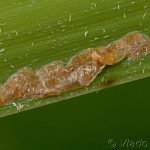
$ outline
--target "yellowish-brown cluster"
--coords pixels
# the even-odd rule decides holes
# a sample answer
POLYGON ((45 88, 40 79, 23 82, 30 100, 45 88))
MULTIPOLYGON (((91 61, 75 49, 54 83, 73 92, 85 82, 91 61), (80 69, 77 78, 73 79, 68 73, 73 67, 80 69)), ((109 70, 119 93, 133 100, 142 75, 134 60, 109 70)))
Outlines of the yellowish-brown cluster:
POLYGON ((30 68, 24 67, 26 68, 21 69, 9 78, 6 82, 0 89, 0 104, 2 105, 8 102, 13 101, 17 99, 34 98, 42 98, 47 96, 58 95, 67 91, 83 87, 88 86, 104 68, 107 65, 113 65, 119 62, 123 59, 133 60, 136 61, 150 53, 150 39, 146 36, 138 32, 133 32, 126 35, 118 40, 113 42, 106 47, 94 48, 89 48, 72 57, 69 62, 65 66, 65 64, 59 61, 53 62, 49 64, 44 66, 40 70, 34 71, 30 68))

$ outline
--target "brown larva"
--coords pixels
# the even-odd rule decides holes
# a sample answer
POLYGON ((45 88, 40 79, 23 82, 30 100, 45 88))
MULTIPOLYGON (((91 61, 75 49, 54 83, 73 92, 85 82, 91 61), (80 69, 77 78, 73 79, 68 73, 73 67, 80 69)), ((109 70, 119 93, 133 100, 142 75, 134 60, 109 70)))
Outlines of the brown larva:
POLYGON ((29 97, 33 95, 34 91, 36 88, 38 84, 38 77, 36 77, 34 71, 32 69, 28 68, 23 68, 9 78, 5 84, 4 84, 0 90, 0 103, 3 104, 8 103, 6 102, 12 101, 16 99, 29 97))
POLYGON ((59 61, 54 62, 50 64, 44 66, 40 69, 35 72, 30 68, 25 68, 21 69, 16 73, 10 77, 7 81, 0 89, 0 104, 5 104, 8 102, 13 101, 17 99, 32 98, 42 98, 47 96, 58 95, 67 91, 83 87, 88 86, 105 67, 107 65, 113 65, 119 62, 123 59, 134 60, 138 60, 143 57, 150 53, 150 41, 148 37, 138 32, 132 32, 118 40, 113 42, 106 47, 94 48, 89 48, 79 53, 71 58, 69 62, 65 66, 65 64, 59 61))

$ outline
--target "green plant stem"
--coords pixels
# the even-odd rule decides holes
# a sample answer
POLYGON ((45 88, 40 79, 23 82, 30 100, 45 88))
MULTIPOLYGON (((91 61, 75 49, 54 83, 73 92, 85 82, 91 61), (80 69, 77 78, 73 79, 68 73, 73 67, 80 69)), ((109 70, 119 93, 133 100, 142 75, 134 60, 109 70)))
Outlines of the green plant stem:
MULTIPOLYGON (((54 0, 36 1, 30 0, 19 2, 6 0, 1 2, 0 13, 0 83, 2 84, 14 73, 19 69, 28 66, 34 69, 37 69, 44 65, 52 62, 53 61, 60 60, 66 62, 74 55, 80 51, 89 47, 93 47, 104 46, 130 32, 135 31, 139 31, 149 36, 150 36, 150 4, 149 0, 139 0, 134 2, 126 0, 116 1, 111 0, 107 1, 99 0, 88 0, 84 1, 76 0, 68 1, 70 0, 54 0)), ((0 115, 1 117, 22 111, 56 102, 103 89, 109 87, 128 82, 150 76, 150 55, 140 61, 134 62, 123 61, 116 65, 107 67, 102 73, 98 75, 95 81, 88 87, 65 93, 56 97, 50 97, 38 100, 28 99, 24 101, 16 101, 15 103, 9 104, 0 108, 0 115)))

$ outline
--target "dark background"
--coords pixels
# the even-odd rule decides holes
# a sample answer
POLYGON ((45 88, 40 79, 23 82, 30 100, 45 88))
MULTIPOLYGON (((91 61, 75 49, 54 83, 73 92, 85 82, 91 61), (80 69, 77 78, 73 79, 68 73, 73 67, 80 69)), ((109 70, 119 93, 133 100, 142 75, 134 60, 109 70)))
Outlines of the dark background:
MULTIPOLYGON (((0 118, 0 150, 42 150, 49 149, 58 150, 62 149, 69 150, 80 150, 87 149, 91 150, 108 149, 127 149, 127 147, 120 147, 120 139, 127 139, 131 140, 136 141, 141 139, 147 141, 147 147, 143 149, 150 149, 150 123, 149 110, 150 106, 149 93, 150 93, 149 88, 150 78, 146 78, 141 80, 136 81, 118 86, 100 91, 97 93, 93 93, 86 95, 63 101, 35 109, 23 112, 2 118, 0 118), (117 144, 115 148, 108 144, 109 139, 113 139, 117 144)), ((139 148, 135 147, 131 149, 142 149, 142 147, 139 148)))

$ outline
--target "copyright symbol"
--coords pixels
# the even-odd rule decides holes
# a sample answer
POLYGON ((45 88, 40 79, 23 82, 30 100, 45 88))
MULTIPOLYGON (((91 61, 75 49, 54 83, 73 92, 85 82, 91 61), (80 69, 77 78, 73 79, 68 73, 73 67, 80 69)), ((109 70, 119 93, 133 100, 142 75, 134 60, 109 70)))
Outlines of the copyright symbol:
POLYGON ((110 145, 112 147, 116 147, 116 143, 114 139, 109 139, 108 141, 108 145, 110 145))

